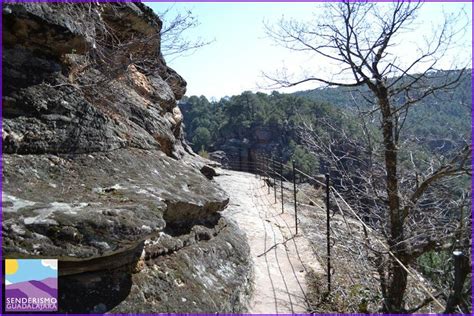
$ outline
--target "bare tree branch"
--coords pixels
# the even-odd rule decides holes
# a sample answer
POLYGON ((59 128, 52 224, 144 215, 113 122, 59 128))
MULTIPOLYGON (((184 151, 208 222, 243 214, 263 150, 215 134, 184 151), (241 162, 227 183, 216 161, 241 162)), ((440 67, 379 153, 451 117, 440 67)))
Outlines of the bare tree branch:
MULTIPOLYGON (((301 138, 309 150, 324 159, 323 165, 328 164, 338 181, 337 185, 348 197, 354 207, 370 225, 384 236, 395 258, 388 257, 383 266, 378 266, 384 300, 382 309, 387 312, 406 312, 404 298, 407 287, 408 273, 400 266, 409 264, 422 254, 435 249, 442 249, 451 247, 459 230, 459 219, 447 213, 448 205, 457 203, 460 192, 453 192, 452 182, 461 176, 470 175, 470 163, 471 145, 450 153, 450 160, 446 161, 447 155, 437 157, 434 151, 432 157, 426 160, 418 158, 413 148, 420 140, 403 132, 413 106, 439 92, 457 87, 465 73, 466 69, 462 67, 455 72, 437 72, 436 67, 440 64, 445 53, 455 45, 455 36, 461 30, 454 27, 455 17, 447 17, 433 33, 433 37, 417 48, 417 55, 409 62, 402 60, 396 41, 411 30, 422 4, 418 2, 399 1, 385 5, 366 2, 343 1, 324 5, 322 17, 314 24, 282 19, 276 27, 266 26, 267 34, 281 45, 292 50, 311 52, 327 61, 339 65, 339 72, 330 77, 326 75, 311 75, 292 81, 285 75, 263 75, 278 87, 290 87, 309 82, 316 82, 331 86, 360 88, 362 99, 372 106, 371 110, 357 108, 361 135, 353 135, 342 126, 320 119, 316 127, 308 123, 300 127, 301 138), (439 238, 444 238, 446 242, 442 244, 438 243, 439 238), (379 118, 378 128, 372 123, 379 118), (413 169, 407 168, 407 162, 413 169)), ((412 310, 417 310, 430 302, 423 302, 412 310)))

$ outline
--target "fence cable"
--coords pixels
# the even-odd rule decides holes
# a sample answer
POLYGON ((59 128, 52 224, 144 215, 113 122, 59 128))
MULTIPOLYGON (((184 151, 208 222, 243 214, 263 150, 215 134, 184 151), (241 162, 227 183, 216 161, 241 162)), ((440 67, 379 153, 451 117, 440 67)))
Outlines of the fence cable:
MULTIPOLYGON (((430 297, 433 301, 437 303, 443 310, 445 308, 444 307, 434 295, 420 282, 419 283, 418 277, 409 270, 393 253, 387 245, 376 237, 375 236, 375 240, 381 244, 383 248, 385 248, 388 254, 394 258, 394 259, 413 279, 430 297)), ((366 229, 371 230, 362 220, 347 202, 335 188, 331 186, 330 188, 333 190, 346 205, 348 208, 357 219, 366 229)))
MULTIPOLYGON (((292 168, 277 160, 267 158, 263 156, 263 163, 260 157, 257 157, 257 161, 253 162, 227 162, 227 165, 231 164, 237 167, 246 166, 252 166, 256 167, 255 171, 259 174, 263 175, 268 178, 276 178, 277 176, 281 179, 291 183, 292 181, 288 180, 284 175, 274 169, 273 165, 279 165, 283 171, 283 169, 292 171, 292 168)), ((433 301, 443 309, 445 308, 441 303, 429 290, 425 285, 421 283, 416 275, 406 266, 399 260, 386 244, 375 236, 374 238, 386 251, 405 272, 407 272, 413 279, 433 301)), ((360 217, 336 189, 330 185, 330 189, 333 194, 334 199, 344 221, 349 230, 351 237, 356 240, 352 230, 344 215, 344 213, 335 195, 344 203, 358 222, 368 231, 373 231, 360 217)), ((314 177, 296 168, 295 169, 295 176, 297 172, 308 179, 312 180, 321 186, 326 187, 326 185, 314 177)), ((318 208, 322 211, 326 211, 324 209, 302 190, 299 191, 318 208)), ((301 205, 305 203, 297 203, 301 205)), ((360 249, 360 245, 358 245, 359 251, 360 249)))

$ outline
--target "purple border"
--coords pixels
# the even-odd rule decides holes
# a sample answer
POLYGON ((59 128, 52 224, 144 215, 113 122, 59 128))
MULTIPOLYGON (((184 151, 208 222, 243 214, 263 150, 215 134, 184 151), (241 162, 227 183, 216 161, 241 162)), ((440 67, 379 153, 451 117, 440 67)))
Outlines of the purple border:
MULTIPOLYGON (((215 2, 226 3, 254 3, 252 2, 261 3, 283 3, 287 2, 306 3, 339 2, 342 0, 335 0, 331 1, 325 0, 296 0, 292 1, 288 0, 195 0, 162 0, 164 1, 156 0, 148 0, 144 1, 136 0, 98 0, 94 1, 88 0, 2 0, 2 3, 6 3, 41 2, 51 3, 66 2, 70 3, 73 2, 99 2, 103 3, 112 2, 151 2, 174 3, 211 3, 215 2)), ((423 2, 455 3, 472 3, 472 0, 426 0, 423 2)), ((350 0, 350 2, 397 2, 394 0, 350 0)))
MULTIPOLYGON (((265 3, 278 2, 330 2, 322 0, 298 0, 294 1, 280 0, 261 0, 257 1, 249 0, 229 1, 203 0, 197 1, 175 0, 166 0, 162 1, 152 0, 145 1, 129 0, 96 0, 95 2, 168 2, 172 3, 177 2, 198 2, 207 3, 211 2, 234 3, 242 3, 261 2, 265 3)), ((0 93, 3 97, 3 11, 0 15, 0 31, 2 35, 2 47, 0 50, 1 65, 0 70, 0 93)), ((8 1, 8 0, 1 3, 41 2, 92 2, 85 0, 71 0, 67 1, 61 0, 30 0, 8 1)), ((0 121, 0 125, 2 137, 0 139, 0 153, 2 157, 0 161, 0 170, 2 174, 2 180, 0 187, 3 193, 3 154, 2 155, 3 146, 2 142, 3 138, 3 113, 0 121)), ((474 147, 474 110, 471 103, 471 142, 474 147)), ((3 262, 3 237, 0 233, 0 256, 1 254, 0 266, 3 278, 4 271, 3 262)), ((132 314, 135 315, 216 315, 214 314, 198 314, 188 313, 184 314, 170 313, 154 313, 152 314, 132 314)), ((449 2, 468 3, 474 8, 474 3, 469 0, 450 0, 449 2)), ((3 198, 0 202, 0 223, 3 223, 3 198)), ((319 315, 367 315, 365 314, 341 314, 337 313, 329 314, 324 313, 319 315)), ((367 0, 367 2, 395 2, 392 0, 367 0)), ((68 315, 66 314, 54 313, 50 314, 46 313, 33 313, 40 315, 68 315)), ((472 76, 474 72, 471 67, 471 91, 474 83, 472 76)), ((425 2, 448 2, 445 0, 428 0, 425 2)), ((474 166, 471 152, 471 171, 474 172, 474 166)), ((474 186, 474 177, 471 177, 471 193, 474 186)), ((0 288, 0 293, 3 302, 3 284, 0 288)), ((471 213, 473 213, 472 203, 474 205, 474 197, 472 197, 471 204, 471 213)), ((308 314, 277 314, 280 315, 310 315, 308 314)), ((101 314, 73 314, 76 315, 103 315, 101 314)), ((471 43, 471 57, 472 55, 472 44, 474 44, 474 37, 471 43)), ((474 232, 471 225, 472 238, 474 239, 474 232)), ((21 315, 21 313, 8 313, 12 315, 21 315)), ((3 110, 3 98, 0 102, 1 107, 3 110)), ((471 277, 472 286, 474 287, 474 279, 471 277)), ((474 98, 471 92, 471 101, 474 102, 474 98)), ((374 315, 393 315, 391 314, 371 314, 374 315)), ((474 307, 474 296, 472 296, 472 304, 474 307)), ((129 314, 111 314, 114 315, 131 315, 129 314)), ((471 21, 474 20, 474 12, 473 12, 471 21)), ((471 251, 472 259, 474 263, 474 256, 471 251)), ((221 315, 237 315, 235 314, 218 314, 221 315)), ((276 314, 259 314, 262 315, 278 315, 276 314)), ((255 315, 253 314, 238 314, 241 315, 255 315)), ((452 315, 465 315, 463 314, 449 314, 452 315)), ((474 24, 471 29, 474 31, 474 24)), ((404 314, 395 314, 399 316, 404 314)), ((358 3, 358 0, 353 1, 358 3)))
MULTIPOLYGON (((473 191, 474 183, 474 179, 472 175, 473 174, 474 168, 472 157, 473 152, 472 147, 474 147, 474 109, 472 105, 474 102, 474 97, 472 93, 473 90, 472 87, 474 83, 472 75, 474 74, 471 62, 471 145, 472 145, 471 150, 471 219, 473 213, 474 196, 472 195, 473 191)), ((472 264, 474 261, 474 256, 472 252, 472 241, 474 238, 474 233, 472 223, 472 219, 471 222, 471 251, 471 269, 473 269, 472 264)), ((474 286, 474 279, 473 281, 474 269, 471 272, 471 291, 474 286)), ((471 309, 474 305, 474 297, 472 291, 471 293, 471 309)), ((473 36, 471 43, 471 59, 472 57, 473 50, 474 38, 473 36)), ((471 24, 474 18, 474 10, 471 17, 471 24)), ((471 9, 474 9, 474 4, 471 2, 471 9)), ((471 25, 473 33, 474 31, 474 25, 471 25)))
MULTIPOLYGON (((2 116, 0 120, 0 128, 1 132, 0 143, 0 153, 1 157, 0 162, 0 171, 2 175, 2 180, 0 184, 0 189, 2 193, 2 197, 0 203, 0 222, 3 228, 3 4, 2 7, 2 12, 0 15, 0 31, 2 38, 2 46, 0 49, 0 94, 2 97, 0 101, 0 106, 2 110, 2 116)), ((0 235, 0 266, 2 277, 2 285, 0 288, 0 292, 2 303, 3 304, 4 290, 4 282, 3 280, 5 273, 3 265, 3 231, 1 227, 2 232, 0 235)), ((3 305, 1 309, 3 310, 3 305)))

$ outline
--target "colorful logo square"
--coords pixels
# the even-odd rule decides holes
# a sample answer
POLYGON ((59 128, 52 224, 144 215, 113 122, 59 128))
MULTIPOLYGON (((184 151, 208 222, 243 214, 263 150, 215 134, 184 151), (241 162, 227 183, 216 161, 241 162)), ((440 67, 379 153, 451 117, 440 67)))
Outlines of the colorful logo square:
POLYGON ((58 311, 58 261, 55 259, 5 259, 5 299, 4 304, 6 312, 37 312, 58 311))

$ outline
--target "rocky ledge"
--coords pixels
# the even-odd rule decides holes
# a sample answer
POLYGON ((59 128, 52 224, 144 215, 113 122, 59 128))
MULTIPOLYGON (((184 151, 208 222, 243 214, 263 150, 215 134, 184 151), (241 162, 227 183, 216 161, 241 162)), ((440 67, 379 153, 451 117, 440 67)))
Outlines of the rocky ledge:
POLYGON ((97 3, 69 4, 24 3, 3 5, 3 80, 4 84, 2 137, 3 155, 3 224, 2 226, 4 258, 59 258, 60 307, 62 312, 245 312, 245 297, 249 294, 251 270, 246 239, 236 227, 219 216, 228 203, 228 196, 211 180, 212 168, 192 152, 183 137, 181 113, 175 102, 185 94, 186 82, 166 64, 160 52, 160 20, 150 9, 139 3, 97 3))

